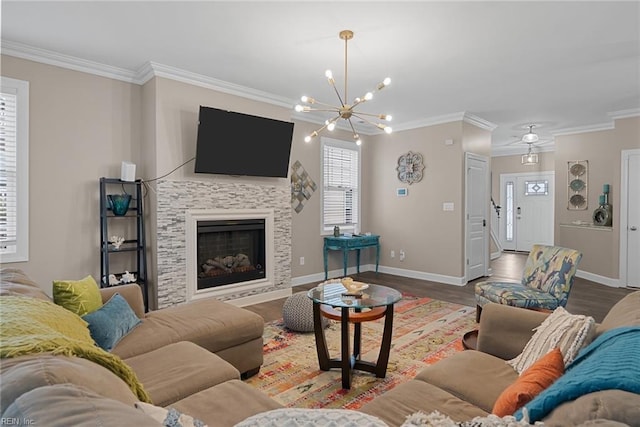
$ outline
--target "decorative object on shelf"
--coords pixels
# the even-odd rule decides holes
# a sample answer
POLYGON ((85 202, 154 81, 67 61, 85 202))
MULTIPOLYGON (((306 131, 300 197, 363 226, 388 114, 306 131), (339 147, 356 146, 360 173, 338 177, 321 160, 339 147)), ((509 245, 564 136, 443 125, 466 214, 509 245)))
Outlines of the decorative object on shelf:
POLYGON ((568 161, 568 201, 567 210, 586 210, 588 207, 588 160, 584 160, 580 161, 568 161))
POLYGON ((521 160, 522 165, 536 165, 539 161, 538 154, 532 152, 532 147, 533 143, 538 142, 539 138, 537 134, 533 132, 533 128, 535 125, 531 124, 533 125, 529 125, 529 132, 523 136, 522 141, 528 144, 528 152, 522 155, 521 160))
POLYGON ((108 204, 114 215, 119 216, 123 216, 127 213, 131 199, 131 195, 127 194, 114 194, 110 195, 107 195, 108 204))
POLYGON ((125 239, 125 238, 120 236, 114 235, 109 238, 109 243, 111 243, 113 247, 113 249, 118 250, 119 250, 120 246, 124 243, 125 239))
MULTIPOLYGON (((357 106, 373 99, 373 92, 367 92, 364 96, 355 98, 350 105, 348 96, 347 67, 347 48, 348 40, 353 39, 354 33, 350 30, 344 30, 339 33, 339 38, 345 41, 344 56, 345 56, 344 67, 344 90, 342 96, 338 91, 331 70, 324 72, 328 82, 334 90, 338 98, 339 106, 335 106, 319 102, 313 98, 306 96, 301 96, 301 101, 306 104, 310 104, 304 106, 299 104, 295 106, 295 112, 307 112, 318 111, 335 113, 334 117, 327 119, 322 127, 305 137, 305 142, 309 142, 321 132, 325 129, 333 131, 338 120, 343 119, 348 122, 348 125, 352 132, 354 140, 358 146, 361 144, 361 140, 351 120, 352 118, 356 118, 386 132, 388 134, 392 133, 392 128, 385 124, 371 121, 367 117, 373 117, 380 120, 391 121, 392 117, 386 114, 374 114, 356 111, 357 106), (309 105, 318 104, 322 108, 312 108, 309 105)), ((391 80, 388 76, 376 86, 375 92, 379 91, 390 84, 391 80)))
POLYGON ((300 162, 301 161, 296 161, 291 168, 292 169, 291 180, 291 202, 296 213, 299 213, 303 210, 305 202, 309 200, 313 192, 317 189, 317 185, 311 178, 300 162))
POLYGON ((594 225, 612 227, 612 205, 609 204, 609 200, 610 184, 603 184, 603 194, 599 196, 599 207, 594 210, 592 217, 594 225))
POLYGON ((398 165, 396 169, 398 173, 398 179, 402 182, 410 184, 421 181, 423 177, 423 171, 425 167, 423 163, 423 158, 421 154, 409 151, 407 154, 401 155, 398 159, 398 165))
POLYGON ((339 226, 335 225, 337 226, 334 226, 333 233, 334 237, 339 237, 340 235, 340 230, 339 226))
POLYGON ((134 283, 136 280, 136 276, 128 271, 124 271, 126 272, 121 276, 121 283, 127 284, 128 283, 134 283))
POLYGON ((109 274, 108 279, 108 283, 110 286, 114 286, 120 284, 120 280, 114 275, 116 274, 109 274))

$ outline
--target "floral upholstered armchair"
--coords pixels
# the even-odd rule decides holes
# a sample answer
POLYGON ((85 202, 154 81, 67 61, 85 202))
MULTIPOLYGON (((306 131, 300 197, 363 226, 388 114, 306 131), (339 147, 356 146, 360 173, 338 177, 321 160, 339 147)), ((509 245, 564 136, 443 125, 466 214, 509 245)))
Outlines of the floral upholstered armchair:
POLYGON ((475 284, 475 293, 477 304, 476 320, 479 321, 483 304, 490 302, 525 308, 553 310, 560 306, 565 308, 579 262, 583 254, 575 250, 556 246, 533 245, 526 262, 523 273, 523 277, 520 283, 483 281, 475 284))

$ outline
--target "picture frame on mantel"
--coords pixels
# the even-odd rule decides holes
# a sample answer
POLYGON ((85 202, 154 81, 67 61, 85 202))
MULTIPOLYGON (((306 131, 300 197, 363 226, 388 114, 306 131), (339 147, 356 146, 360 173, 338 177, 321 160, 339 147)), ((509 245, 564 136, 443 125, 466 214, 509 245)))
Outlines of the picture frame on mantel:
POLYGON ((578 160, 576 161, 569 161, 567 167, 568 173, 567 175, 568 195, 567 210, 588 210, 588 160, 578 160))

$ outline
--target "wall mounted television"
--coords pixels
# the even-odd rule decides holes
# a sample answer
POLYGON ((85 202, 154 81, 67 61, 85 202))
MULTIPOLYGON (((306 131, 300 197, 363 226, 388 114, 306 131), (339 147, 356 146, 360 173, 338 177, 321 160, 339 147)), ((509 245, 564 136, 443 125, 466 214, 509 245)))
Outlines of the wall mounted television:
POLYGON ((208 107, 200 106, 196 148, 195 173, 238 175, 269 177, 287 177, 288 171, 294 123, 208 107))

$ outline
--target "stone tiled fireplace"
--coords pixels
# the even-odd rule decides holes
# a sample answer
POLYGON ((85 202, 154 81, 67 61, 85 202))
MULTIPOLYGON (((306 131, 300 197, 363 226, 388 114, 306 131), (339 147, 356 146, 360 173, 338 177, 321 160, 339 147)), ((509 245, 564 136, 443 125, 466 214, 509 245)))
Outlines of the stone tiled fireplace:
POLYGON ((219 182, 179 181, 160 181, 157 187, 157 239, 158 309, 194 299, 214 296, 222 301, 259 296, 270 292, 286 290, 291 287, 291 221, 290 188, 285 185, 277 185, 219 182), (209 276, 222 276, 231 271, 242 280, 225 283, 228 278, 201 281, 200 290, 198 284, 198 276, 204 276, 203 266, 209 259, 211 268, 209 276), (222 225, 232 225, 218 237, 198 237, 198 226, 222 225), (260 225, 255 233, 246 231, 255 227, 256 222, 264 227, 264 242, 256 245, 264 247, 264 254, 254 253, 247 245, 259 235, 260 225), (198 259, 198 239, 203 244, 221 249, 215 254, 203 255, 207 259, 198 259), (235 247, 226 241, 232 237, 239 241, 235 247), (237 266, 218 266, 222 261, 233 263, 237 266), (258 270, 257 274, 247 273, 251 268, 258 270), (260 256, 264 256, 264 265, 261 264, 260 256))

